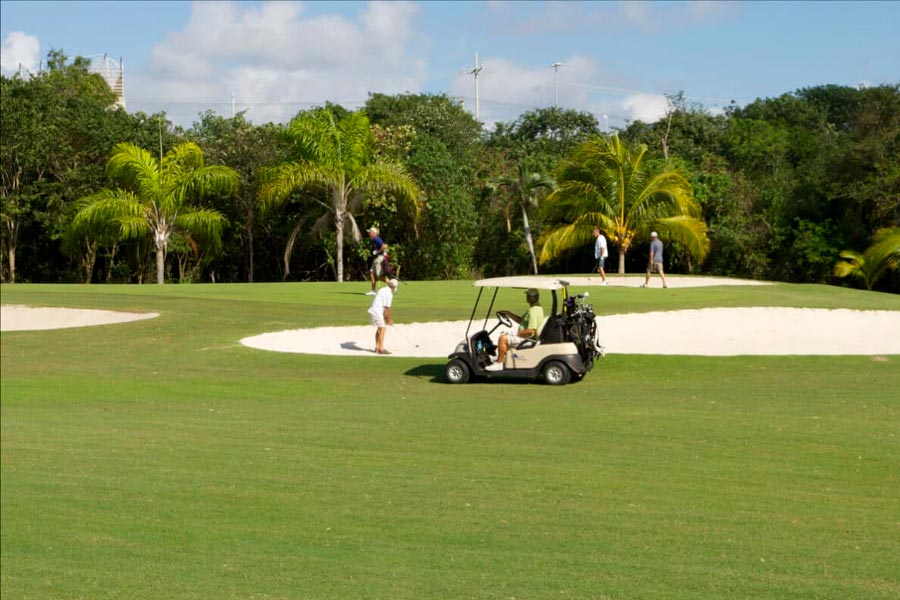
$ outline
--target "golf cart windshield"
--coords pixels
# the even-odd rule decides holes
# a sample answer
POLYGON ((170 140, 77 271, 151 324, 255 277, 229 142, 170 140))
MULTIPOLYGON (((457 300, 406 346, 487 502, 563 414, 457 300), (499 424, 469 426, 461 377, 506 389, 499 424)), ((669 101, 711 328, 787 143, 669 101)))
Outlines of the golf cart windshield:
POLYGON ((517 276, 515 277, 500 277, 478 280, 473 283, 474 286, 480 288, 473 309, 466 332, 466 339, 469 338, 471 326, 478 308, 484 288, 493 287, 494 291, 485 314, 482 329, 487 329, 488 322, 492 315, 495 302, 500 289, 528 289, 551 290, 552 302, 551 315, 556 315, 558 308, 558 301, 556 291, 561 289, 565 292, 568 282, 557 278, 534 276, 517 276))

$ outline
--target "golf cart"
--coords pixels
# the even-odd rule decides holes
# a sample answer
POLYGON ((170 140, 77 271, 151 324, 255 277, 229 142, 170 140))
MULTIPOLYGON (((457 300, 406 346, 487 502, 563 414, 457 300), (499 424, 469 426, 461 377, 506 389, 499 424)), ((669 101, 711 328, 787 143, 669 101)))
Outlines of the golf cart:
POLYGON ((484 378, 494 380, 511 380, 515 379, 540 380, 552 385, 564 385, 572 379, 579 380, 593 367, 595 361, 602 353, 592 306, 582 303, 588 293, 572 296, 568 294, 568 282, 557 278, 533 276, 492 278, 476 281, 473 285, 479 289, 466 332, 466 337, 457 346, 445 368, 446 380, 450 383, 464 383, 473 378, 484 378), (498 359, 494 334, 502 326, 515 333, 516 327, 504 311, 493 312, 499 290, 509 288, 549 291, 552 299, 550 313, 538 328, 535 339, 526 341, 507 352, 502 370, 486 369, 498 359), (473 332, 473 323, 486 288, 493 288, 481 328, 473 332), (489 321, 493 314, 498 322, 488 330, 489 321))

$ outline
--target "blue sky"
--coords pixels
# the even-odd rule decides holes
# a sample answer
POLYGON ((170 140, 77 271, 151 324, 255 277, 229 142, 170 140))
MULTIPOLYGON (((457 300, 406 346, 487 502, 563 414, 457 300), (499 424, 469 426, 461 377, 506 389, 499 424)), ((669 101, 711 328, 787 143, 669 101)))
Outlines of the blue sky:
POLYGON ((900 82, 900 2, 622 2, 114 2, 0 1, 0 39, 3 74, 37 69, 49 50, 61 49, 71 56, 109 55, 124 60, 128 111, 166 111, 175 122, 188 126, 205 109, 229 116, 233 93, 236 110, 245 110, 253 122, 284 122, 299 110, 331 100, 353 109, 363 103, 369 93, 443 93, 461 100, 473 114, 476 108, 473 69, 476 51, 480 59, 478 113, 485 124, 512 120, 526 110, 554 105, 595 113, 601 126, 619 127, 636 118, 651 122, 665 112, 665 94, 679 91, 715 113, 733 101, 739 104, 820 84, 871 85, 900 82), (555 73, 552 63, 563 63, 555 73))

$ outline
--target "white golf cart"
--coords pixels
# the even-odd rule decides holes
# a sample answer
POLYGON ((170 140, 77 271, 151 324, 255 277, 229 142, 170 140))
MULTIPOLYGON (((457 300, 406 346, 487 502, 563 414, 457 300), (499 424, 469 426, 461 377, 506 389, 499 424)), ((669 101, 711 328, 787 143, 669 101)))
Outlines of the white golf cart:
MULTIPOLYGON (((582 303, 588 294, 569 296, 568 282, 558 278, 534 276, 492 278, 476 281, 473 285, 479 289, 466 332, 466 337, 457 346, 445 368, 446 380, 451 383, 464 383, 473 378, 484 378, 494 380, 507 380, 516 379, 541 380, 550 385, 564 385, 572 379, 579 380, 592 369, 595 361, 603 352, 599 343, 593 306, 582 303), (496 361, 498 334, 494 336, 501 325, 515 333, 516 327, 503 311, 493 311, 500 290, 511 288, 525 290, 530 288, 551 292, 551 310, 538 329, 535 339, 526 341, 507 352, 502 370, 485 369, 496 361), (477 331, 471 331, 485 288, 493 288, 482 325, 477 331), (496 319, 496 324, 488 330, 492 314, 496 319)), ((546 308, 546 296, 543 301, 546 308)))

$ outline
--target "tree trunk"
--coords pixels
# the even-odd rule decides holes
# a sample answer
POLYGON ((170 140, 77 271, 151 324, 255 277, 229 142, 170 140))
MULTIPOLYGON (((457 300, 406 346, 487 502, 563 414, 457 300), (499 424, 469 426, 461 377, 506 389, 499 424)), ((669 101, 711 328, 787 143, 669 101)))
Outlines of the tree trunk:
POLYGON ((168 228, 168 224, 163 223, 155 232, 156 256, 157 284, 164 284, 165 280, 165 261, 168 239, 171 232, 168 228))
POLYGON ((283 267, 284 265, 282 280, 286 281, 290 273, 290 259, 296 239, 304 222, 299 221, 292 231, 287 243, 283 257, 283 267))
POLYGON ((343 211, 338 210, 335 214, 336 242, 336 282, 343 282, 343 255, 344 221, 344 216, 343 211))
POLYGON ((248 271, 248 282, 254 282, 254 239, 253 235, 252 222, 248 228, 248 256, 249 260, 248 271))
POLYGON ((618 273, 621 274, 625 274, 625 260, 626 252, 620 248, 619 254, 619 258, 618 273))
POLYGON ((11 242, 8 246, 8 252, 9 274, 9 283, 15 283, 16 273, 15 258, 15 247, 11 242))
POLYGON ((107 266, 105 278, 105 282, 108 283, 111 281, 114 266, 115 256, 117 252, 118 244, 113 244, 111 248, 107 253, 107 266))
POLYGON ((97 252, 97 244, 86 240, 85 245, 85 253, 83 259, 83 265, 85 272, 85 284, 90 284, 92 280, 95 264, 97 252))
POLYGON ((534 274, 538 274, 538 267, 535 253, 533 240, 526 209, 523 204, 522 209, 524 228, 526 241, 531 258, 534 272, 534 274))
POLYGON ((156 260, 157 282, 159 284, 164 284, 164 272, 165 252, 162 246, 157 245, 156 254, 156 260))

